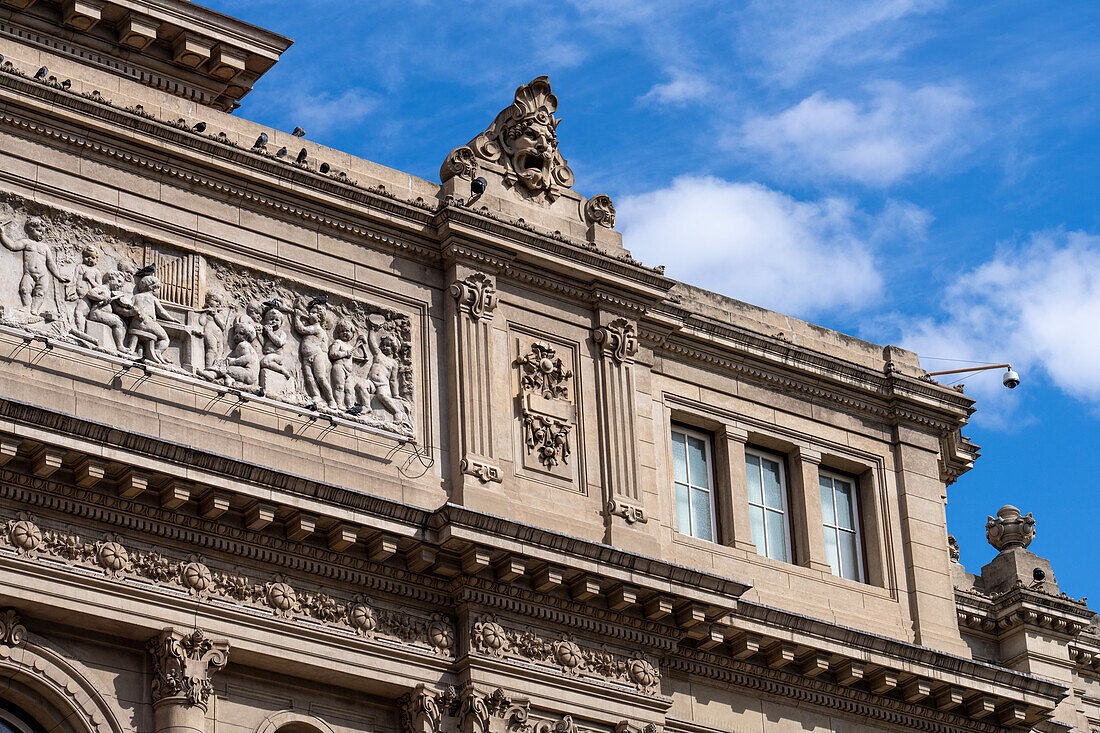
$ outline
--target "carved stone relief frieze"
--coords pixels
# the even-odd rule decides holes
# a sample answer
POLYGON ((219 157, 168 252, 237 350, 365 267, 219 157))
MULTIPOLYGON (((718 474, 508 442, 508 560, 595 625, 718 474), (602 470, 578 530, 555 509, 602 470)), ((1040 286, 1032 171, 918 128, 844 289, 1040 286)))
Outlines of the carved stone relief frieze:
POLYGON ((400 605, 384 605, 361 595, 352 597, 301 587, 293 580, 277 575, 262 579, 247 576, 235 567, 220 568, 195 554, 182 559, 154 549, 137 548, 119 536, 108 534, 99 539, 85 538, 69 530, 46 528, 33 516, 21 512, 0 526, 0 551, 6 550, 28 558, 42 558, 84 568, 95 569, 118 582, 140 582, 180 589, 199 599, 212 600, 270 613, 289 620, 303 620, 354 633, 366 639, 382 639, 424 648, 443 656, 453 656, 456 638, 453 620, 444 614, 416 612, 400 605))
POLYGON ((413 434, 412 321, 408 316, 380 306, 306 290, 294 282, 209 258, 146 242, 121 231, 10 196, 0 206, 0 324, 187 375, 221 385, 407 435, 413 434))
POLYGON ((532 341, 515 361, 519 373, 521 417, 525 449, 528 456, 535 458, 545 471, 554 472, 563 464, 567 464, 572 451, 571 434, 575 424, 576 410, 572 394, 573 371, 566 366, 554 346, 544 341, 532 341))
POLYGON ((644 694, 655 695, 659 693, 661 674, 655 663, 645 655, 637 651, 631 654, 623 654, 604 647, 597 648, 577 641, 570 633, 554 637, 541 634, 529 628, 514 628, 506 625, 492 614, 485 614, 474 619, 471 625, 470 644, 474 652, 493 657, 515 659, 551 668, 566 676, 587 678, 605 682, 629 686, 644 694))

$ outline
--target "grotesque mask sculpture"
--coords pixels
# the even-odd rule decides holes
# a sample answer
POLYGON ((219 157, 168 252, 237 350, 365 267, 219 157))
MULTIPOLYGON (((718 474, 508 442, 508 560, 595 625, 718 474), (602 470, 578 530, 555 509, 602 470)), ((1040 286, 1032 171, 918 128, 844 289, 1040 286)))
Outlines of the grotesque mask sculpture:
POLYGON ((541 76, 516 89, 513 104, 499 113, 490 127, 467 145, 479 159, 502 168, 505 185, 521 185, 517 189, 534 198, 544 197, 551 202, 557 198, 560 189, 572 187, 574 181, 573 174, 558 149, 556 128, 560 120, 553 116, 559 102, 552 92, 547 77, 541 76))

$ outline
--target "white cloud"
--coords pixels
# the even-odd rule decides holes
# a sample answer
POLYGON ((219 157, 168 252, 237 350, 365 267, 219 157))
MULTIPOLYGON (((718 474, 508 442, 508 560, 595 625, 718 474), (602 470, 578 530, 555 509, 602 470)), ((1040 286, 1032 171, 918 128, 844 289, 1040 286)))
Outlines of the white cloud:
POLYGON ((810 3, 805 0, 754 0, 743 15, 740 30, 742 45, 761 58, 770 80, 792 84, 827 63, 848 66, 870 61, 896 58, 919 37, 906 21, 933 11, 945 5, 946 0, 822 0, 810 3))
POLYGON ((672 78, 667 82, 656 84, 644 95, 639 98, 639 103, 652 106, 682 106, 688 103, 705 99, 712 94, 712 86, 704 77, 689 71, 681 69, 674 69, 669 72, 672 78))
POLYGON ((353 129, 379 109, 379 98, 371 92, 360 88, 351 88, 338 95, 327 92, 313 92, 305 88, 276 90, 265 88, 265 94, 254 102, 262 107, 276 112, 291 124, 303 127, 311 139, 316 139, 328 133, 353 129))
POLYGON ((711 177, 686 176, 675 179, 669 188, 619 199, 616 206, 625 244, 637 258, 653 264, 666 263, 669 276, 761 306, 803 316, 829 310, 858 309, 875 304, 882 290, 882 279, 876 267, 868 235, 874 228, 875 218, 862 213, 846 200, 831 198, 806 203, 759 184, 730 182, 711 177))
MULTIPOLYGON (((1042 374, 1069 395, 1100 407, 1100 237, 1080 232, 1051 231, 1036 233, 1020 245, 1001 247, 990 261, 962 274, 948 289, 943 299, 944 317, 920 320, 907 327, 902 344, 924 355, 1012 363, 1022 375, 1022 386, 1013 394, 1002 388, 999 377, 976 375, 966 378, 967 394, 980 397, 996 416, 1003 416, 1028 388, 1028 382, 1042 374)), ((924 368, 934 370, 962 366, 926 361, 924 368)))
POLYGON ((867 184, 884 185, 896 182, 914 173, 933 171, 965 152, 974 122, 974 102, 957 87, 931 85, 910 90, 897 83, 880 83, 867 88, 872 97, 862 105, 847 99, 834 99, 820 91, 775 116, 750 118, 742 128, 741 145, 764 155, 793 175, 811 174, 817 177, 845 177, 867 184))

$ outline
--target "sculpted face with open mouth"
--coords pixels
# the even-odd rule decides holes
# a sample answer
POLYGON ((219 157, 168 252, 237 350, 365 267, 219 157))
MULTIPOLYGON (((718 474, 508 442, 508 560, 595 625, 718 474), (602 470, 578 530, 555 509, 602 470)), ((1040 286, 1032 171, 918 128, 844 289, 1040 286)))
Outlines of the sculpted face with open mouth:
POLYGON ((544 121, 538 118, 526 120, 510 129, 511 152, 513 167, 518 177, 529 190, 542 191, 549 185, 551 168, 556 141, 553 129, 548 120, 544 121))

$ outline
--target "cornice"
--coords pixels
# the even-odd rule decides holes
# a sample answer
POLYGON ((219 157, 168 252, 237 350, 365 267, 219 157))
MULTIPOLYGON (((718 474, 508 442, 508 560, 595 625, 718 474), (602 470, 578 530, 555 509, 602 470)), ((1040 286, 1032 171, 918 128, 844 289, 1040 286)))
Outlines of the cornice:
POLYGON ((777 697, 785 701, 813 705, 911 730, 928 731, 932 733, 960 733, 965 732, 996 733, 1002 729, 994 725, 968 719, 964 716, 939 711, 870 693, 761 666, 737 661, 706 653, 675 657, 668 660, 667 668, 686 674, 702 676, 742 688, 777 697))
POLYGON ((47 50, 53 54, 70 57, 77 63, 207 105, 231 111, 260 77, 270 69, 293 42, 288 38, 194 4, 177 0, 106 0, 98 12, 84 18, 88 28, 64 21, 65 9, 56 7, 56 1, 30 0, 19 13, 12 12, 10 29, 0 20, 0 32, 18 36, 22 42, 47 50), (210 51, 223 50, 240 59, 242 67, 220 67, 221 73, 213 72, 219 63, 210 58, 193 65, 181 62, 174 56, 173 43, 184 34, 208 46, 210 51), (112 29, 108 17, 130 16, 140 19, 143 30, 132 35, 130 42, 123 42, 122 28, 112 29))
POLYGON ((544 529, 454 504, 448 503, 432 514, 428 524, 438 533, 441 543, 463 536, 464 531, 519 542, 529 548, 540 548, 559 553, 563 552, 594 563, 628 571, 640 583, 645 576, 670 588, 673 593, 694 594, 700 591, 711 596, 716 605, 726 603, 732 608, 735 599, 751 587, 743 582, 624 550, 611 546, 544 529))
POLYGON ((918 665, 945 675, 957 674, 960 678, 976 683, 981 682, 1025 691, 1049 699, 1060 699, 1064 692, 1064 687, 1034 676, 908 642, 854 629, 795 613, 742 600, 733 614, 733 622, 736 627, 738 619, 751 620, 821 640, 841 644, 855 652, 880 654, 891 658, 914 672, 918 665))
MULTIPOLYGON (((504 222, 487 211, 475 212, 458 203, 400 199, 381 186, 361 187, 341 172, 323 174, 304 164, 281 160, 268 153, 244 149, 223 136, 198 134, 184 126, 156 119, 140 108, 120 109, 99 94, 79 95, 63 89, 57 83, 35 81, 19 70, 9 66, 0 68, 0 89, 6 87, 22 95, 11 99, 0 121, 31 135, 41 136, 124 163, 180 179, 298 219, 363 238, 372 239, 406 252, 413 258, 439 263, 442 256, 435 238, 423 239, 427 231, 445 239, 449 230, 458 225, 467 237, 484 238, 509 257, 522 256, 536 269, 542 257, 552 258, 568 271, 584 269, 587 279, 613 278, 627 289, 641 288, 643 301, 656 302, 674 282, 641 264, 604 255, 585 243, 572 242, 559 233, 543 233, 519 220, 504 222), (56 120, 60 111, 97 120, 102 124, 137 131, 182 153, 194 154, 185 168, 186 155, 175 156, 167 163, 160 154, 139 152, 140 142, 129 135, 124 143, 93 140, 84 119, 72 121, 82 132, 61 129, 56 123, 26 117, 15 110, 16 105, 25 106, 26 98, 51 105, 47 119, 56 120), (395 218, 388 225, 409 230, 408 235, 391 234, 360 222, 368 220, 373 211, 395 218), (264 181, 244 181, 245 176, 264 175, 264 181), (211 172, 211 160, 219 170, 211 172), (287 184, 297 187, 292 193, 287 184)), ((537 286, 551 283, 521 271, 516 274, 537 286)))
POLYGON ((975 591, 956 589, 957 618, 960 627, 997 637, 1018 627, 1023 627, 1047 634, 1053 634, 1074 638, 1089 628, 1096 613, 1079 601, 1062 594, 1057 596, 1020 585, 1002 593, 988 595, 975 591))
MULTIPOLYGON (((747 584, 604 545, 448 504, 432 512, 372 495, 277 472, 237 460, 9 400, 0 400, 0 416, 14 422, 16 435, 45 437, 54 433, 77 438, 62 449, 73 462, 76 441, 98 456, 100 452, 92 447, 110 448, 113 477, 129 470, 145 473, 153 500, 173 476, 187 475, 189 488, 184 504, 207 495, 215 488, 202 484, 204 470, 228 479, 215 490, 238 496, 232 503, 239 508, 259 502, 279 506, 287 512, 303 509, 297 496, 313 500, 308 510, 319 515, 318 522, 355 525, 359 536, 390 536, 394 547, 388 554, 421 572, 448 579, 460 576, 461 555, 477 549, 486 559, 466 574, 470 575, 503 561, 515 560, 521 569, 510 578, 525 583, 526 569, 548 564, 564 575, 567 586, 578 571, 604 590, 626 586, 642 600, 659 594, 677 607, 696 606, 711 618, 729 612, 747 584), (148 467, 150 457, 161 461, 159 471, 148 467), (407 559, 414 556, 431 558, 422 562, 407 559)), ((304 542, 287 545, 287 552, 297 553, 290 567, 306 567, 301 563, 335 561, 342 553, 304 542)), ((656 629, 641 621, 641 607, 631 603, 633 614, 597 613, 597 623, 617 623, 654 633, 656 629)), ((7 469, 0 467, 0 479, 29 481, 28 486, 51 487, 51 493, 70 496, 72 490, 7 469)), ((180 516, 182 525, 199 529, 210 525, 181 509, 164 517, 180 516)), ((121 501, 99 491, 82 490, 83 500, 90 503, 121 501)), ((242 538, 249 535, 231 522, 225 536, 242 538)), ((565 605, 558 608, 580 613, 585 607, 565 605)), ((107 479, 103 486, 109 491, 114 479, 107 479)), ((146 511, 155 515, 158 510, 146 504, 146 511)))
POLYGON ((788 342, 710 320, 703 322, 688 313, 684 315, 685 328, 672 332, 640 326, 640 338, 658 351, 703 362, 785 391, 801 393, 812 399, 828 400, 848 411, 868 414, 885 423, 900 421, 918 424, 944 435, 961 427, 973 410, 973 401, 959 393, 894 372, 879 372, 843 359, 829 356, 788 342))

